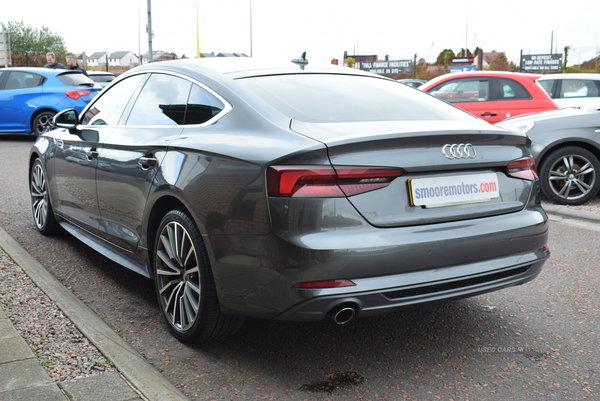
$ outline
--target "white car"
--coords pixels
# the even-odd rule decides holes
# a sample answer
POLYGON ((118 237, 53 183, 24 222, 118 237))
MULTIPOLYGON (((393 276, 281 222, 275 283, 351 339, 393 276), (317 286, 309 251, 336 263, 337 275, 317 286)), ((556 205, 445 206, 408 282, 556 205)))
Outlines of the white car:
POLYGON ((101 71, 87 71, 89 78, 93 80, 95 83, 103 88, 113 81, 116 77, 113 73, 109 72, 101 71))
POLYGON ((547 74, 536 80, 555 102, 561 108, 576 107, 580 107, 600 97, 600 74, 594 73, 567 73, 563 74, 547 74))

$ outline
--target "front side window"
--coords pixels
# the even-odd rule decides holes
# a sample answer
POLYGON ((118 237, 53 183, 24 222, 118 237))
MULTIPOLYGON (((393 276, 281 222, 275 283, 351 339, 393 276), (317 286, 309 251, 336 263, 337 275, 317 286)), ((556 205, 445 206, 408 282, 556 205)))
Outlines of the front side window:
POLYGON ((127 121, 125 125, 182 125, 185 121, 185 111, 192 84, 188 81, 182 78, 164 74, 152 74, 144 86, 134 105, 127 121))
POLYGON ((451 103, 474 102, 485 101, 489 100, 489 83, 487 79, 483 78, 470 78, 466 79, 459 79, 443 82, 428 92, 433 95, 443 99, 451 103))
POLYGON ((125 79, 112 87, 107 92, 103 92, 99 98, 88 109, 82 119, 81 125, 117 125, 125 108, 134 92, 145 77, 142 73, 125 79))
POLYGON ((518 82, 512 79, 503 78, 499 78, 496 82, 496 100, 519 100, 532 99, 532 98, 528 91, 518 82))
POLYGON ((553 97, 552 94, 552 90, 555 80, 548 79, 546 80, 539 80, 537 81, 545 92, 551 97, 553 97))

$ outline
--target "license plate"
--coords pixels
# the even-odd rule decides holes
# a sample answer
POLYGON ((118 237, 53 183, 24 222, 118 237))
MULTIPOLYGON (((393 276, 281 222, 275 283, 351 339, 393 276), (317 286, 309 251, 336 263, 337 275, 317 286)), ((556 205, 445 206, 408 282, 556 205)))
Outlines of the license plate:
POLYGON ((497 175, 494 173, 481 174, 446 176, 412 179, 408 180, 410 191, 410 201, 412 206, 437 207, 464 204, 488 201, 499 196, 499 188, 497 175))

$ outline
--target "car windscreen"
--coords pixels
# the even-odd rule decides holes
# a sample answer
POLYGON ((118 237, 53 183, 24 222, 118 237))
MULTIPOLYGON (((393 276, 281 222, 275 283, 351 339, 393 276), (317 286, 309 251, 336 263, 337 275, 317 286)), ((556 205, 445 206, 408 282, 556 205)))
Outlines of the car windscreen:
POLYGON ((238 79, 237 82, 292 119, 308 122, 324 123, 333 122, 400 121, 431 120, 472 120, 472 116, 432 96, 415 90, 395 81, 374 77, 334 74, 292 74, 266 76, 238 79))
POLYGON ((71 86, 94 86, 94 81, 93 81, 82 73, 66 73, 58 75, 57 77, 60 81, 66 85, 71 86))

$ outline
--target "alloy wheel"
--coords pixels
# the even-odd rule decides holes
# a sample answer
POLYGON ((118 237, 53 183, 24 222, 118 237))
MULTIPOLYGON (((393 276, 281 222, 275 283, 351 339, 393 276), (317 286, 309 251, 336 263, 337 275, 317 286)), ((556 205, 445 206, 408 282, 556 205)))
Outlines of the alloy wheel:
POLYGON ((160 301, 166 316, 173 328, 181 333, 190 330, 198 317, 201 295, 201 288, 198 256, 190 235, 183 225, 176 221, 171 221, 163 227, 157 249, 157 256, 156 277, 160 301))
POLYGON ((38 230, 43 230, 47 223, 49 208, 46 177, 41 164, 36 163, 34 164, 31 176, 31 192, 34 220, 38 230))
POLYGON ((593 190, 596 180, 596 171, 591 161, 583 156, 575 154, 569 154, 559 158, 550 166, 548 179, 550 187, 555 194, 559 197, 566 200, 575 200, 584 197, 593 190))
POLYGON ((54 129, 53 118, 56 113, 47 112, 43 112, 36 117, 34 121, 34 132, 37 137, 53 129, 54 129))

